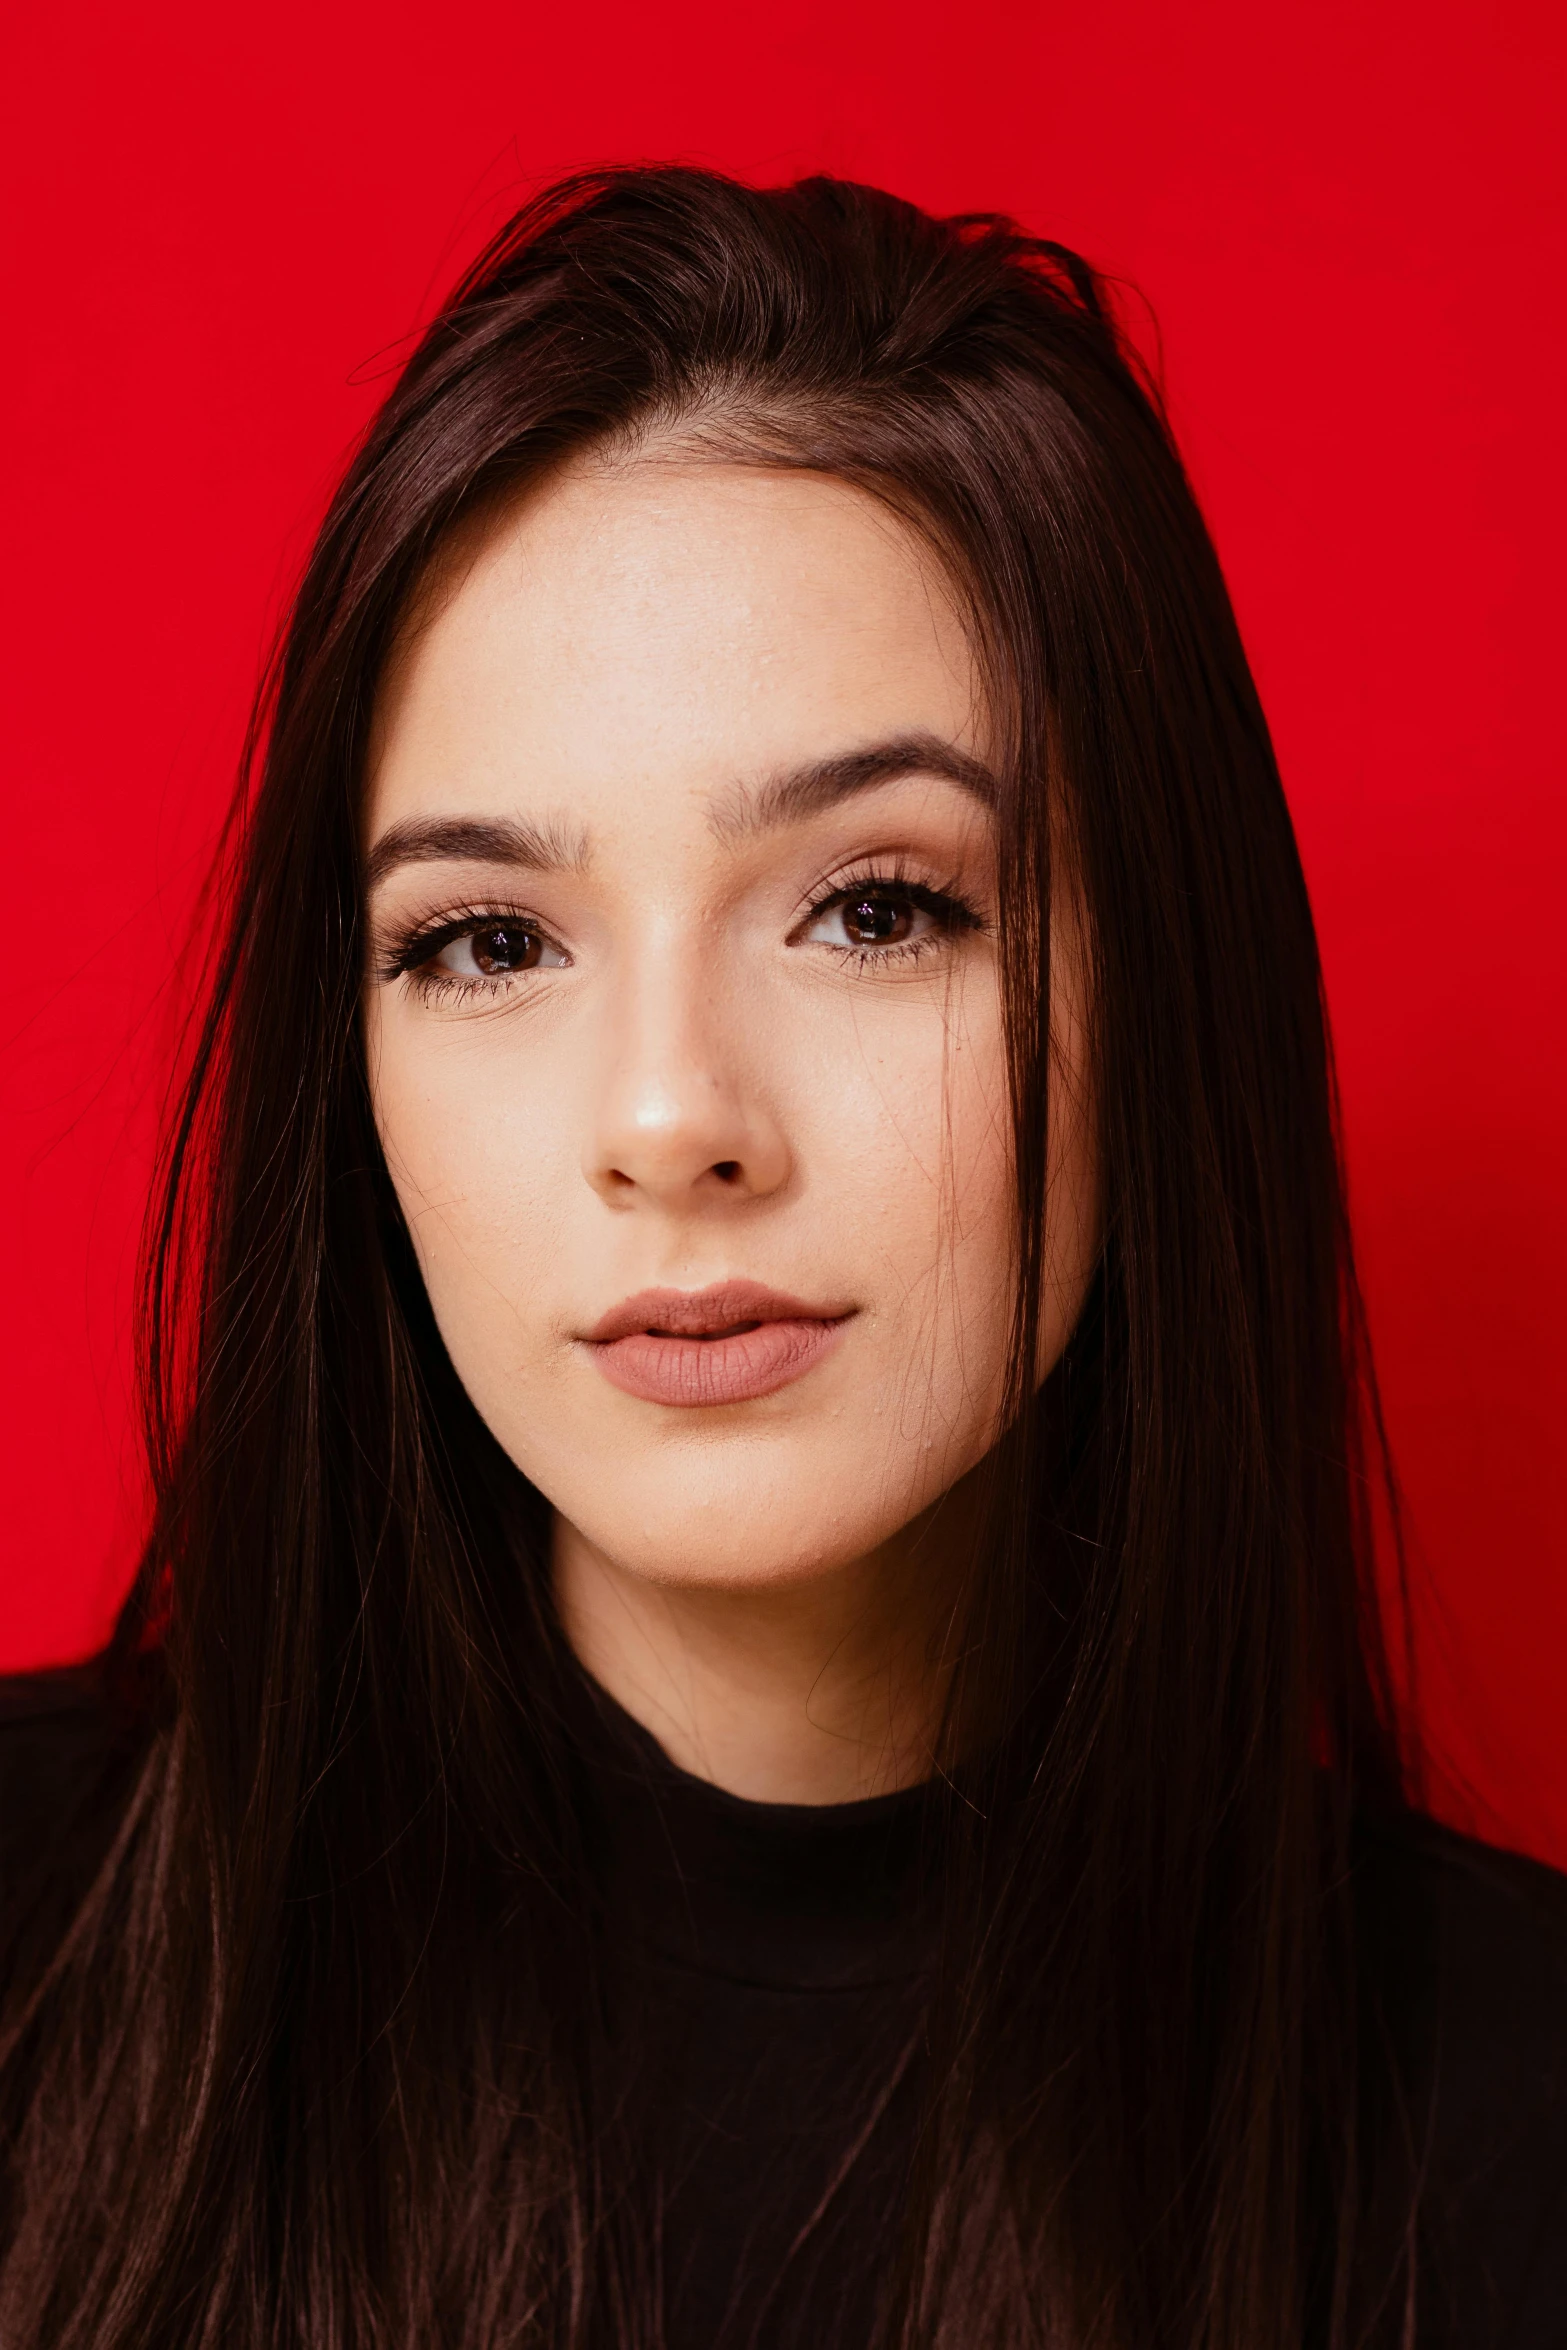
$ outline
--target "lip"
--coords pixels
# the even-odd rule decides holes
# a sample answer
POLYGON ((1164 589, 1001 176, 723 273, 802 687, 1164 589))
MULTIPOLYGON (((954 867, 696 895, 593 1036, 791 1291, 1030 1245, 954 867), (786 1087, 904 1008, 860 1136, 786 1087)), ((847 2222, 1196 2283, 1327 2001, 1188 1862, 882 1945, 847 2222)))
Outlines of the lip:
POLYGON ((736 1280, 694 1292, 660 1288, 641 1291, 604 1316, 583 1341, 603 1374, 617 1389, 643 1400, 683 1408, 713 1407, 752 1400, 775 1392, 812 1370, 836 1344, 854 1309, 813 1304, 754 1282, 736 1280))

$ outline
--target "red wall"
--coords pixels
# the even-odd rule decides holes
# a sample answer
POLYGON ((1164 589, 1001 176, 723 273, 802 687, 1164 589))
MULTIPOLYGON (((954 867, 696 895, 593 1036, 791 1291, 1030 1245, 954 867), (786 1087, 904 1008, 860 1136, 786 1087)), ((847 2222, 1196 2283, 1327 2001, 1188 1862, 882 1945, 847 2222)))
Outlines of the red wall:
POLYGON ((1562 542, 1560 12, 1523 0, 1140 0, 796 1, 775 10, 698 0, 536 12, 490 0, 270 0, 266 8, 41 7, 12 49, 0 168, 8 251, 5 790, 7 983, 0 1013, 0 1205, 7 1272, 0 1666, 69 1658, 102 1639, 128 1566, 137 1508, 125 1341, 132 1242, 172 1005, 169 968, 225 791, 252 672, 334 470, 437 291, 527 186, 599 158, 686 156, 772 179, 819 167, 879 179, 935 208, 1005 207, 1138 284, 1158 314, 1174 412, 1225 557, 1278 738, 1318 908, 1338 1032, 1364 1265, 1427 1591, 1427 1715, 1454 1773, 1453 1812, 1567 1865, 1567 1604, 1562 1579, 1564 997, 1556 590, 1562 542))

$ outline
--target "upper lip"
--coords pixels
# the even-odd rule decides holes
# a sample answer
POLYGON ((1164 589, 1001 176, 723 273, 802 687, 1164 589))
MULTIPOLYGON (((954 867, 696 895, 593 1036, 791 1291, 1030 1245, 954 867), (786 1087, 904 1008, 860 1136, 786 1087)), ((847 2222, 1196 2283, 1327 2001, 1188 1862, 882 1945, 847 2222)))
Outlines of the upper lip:
POLYGON ((730 1280, 694 1292, 654 1287, 637 1293, 607 1313, 586 1335, 590 1342, 602 1344, 650 1331, 689 1336, 711 1336, 765 1322, 842 1319, 852 1308, 814 1304, 750 1280, 730 1280))

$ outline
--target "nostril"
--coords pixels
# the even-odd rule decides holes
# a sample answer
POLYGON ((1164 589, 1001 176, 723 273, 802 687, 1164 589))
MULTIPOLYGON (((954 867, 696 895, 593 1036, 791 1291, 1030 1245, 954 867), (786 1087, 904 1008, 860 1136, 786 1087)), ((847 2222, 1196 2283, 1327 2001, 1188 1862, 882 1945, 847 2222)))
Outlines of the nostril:
POLYGON ((739 1161, 730 1160, 713 1164, 712 1172, 726 1185, 735 1183, 740 1177, 741 1170, 739 1161))

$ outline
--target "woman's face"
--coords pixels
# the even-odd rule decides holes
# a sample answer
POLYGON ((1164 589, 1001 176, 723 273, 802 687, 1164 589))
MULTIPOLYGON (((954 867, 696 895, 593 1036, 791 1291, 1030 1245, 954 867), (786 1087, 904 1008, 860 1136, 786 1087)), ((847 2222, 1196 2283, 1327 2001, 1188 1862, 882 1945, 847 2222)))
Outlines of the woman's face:
MULTIPOLYGON (((981 1458, 998 1433, 1013 1292, 1012 1183, 984 700, 969 642, 943 574, 915 537, 869 497, 831 478, 667 458, 572 465, 449 557, 383 693, 364 826, 371 953, 366 1040, 379 1131, 443 1337, 466 1390, 509 1456, 606 1562, 664 1585, 775 1586, 845 1565, 881 1547, 981 1458)), ((1057 926, 1058 1072, 1042 1369, 1060 1350, 1081 1302, 1097 1231, 1071 941, 1057 926)))

